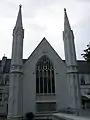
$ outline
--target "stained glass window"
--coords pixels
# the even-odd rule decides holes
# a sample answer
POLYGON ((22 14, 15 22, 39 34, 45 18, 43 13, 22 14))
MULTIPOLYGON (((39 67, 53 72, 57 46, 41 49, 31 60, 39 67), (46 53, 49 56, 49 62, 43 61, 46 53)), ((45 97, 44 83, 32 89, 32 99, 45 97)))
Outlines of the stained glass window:
POLYGON ((36 70, 36 93, 39 93, 37 94, 42 93, 55 93, 55 84, 54 73, 54 69, 52 63, 49 58, 45 55, 42 57, 41 56, 41 60, 40 58, 38 62, 37 61, 36 70))

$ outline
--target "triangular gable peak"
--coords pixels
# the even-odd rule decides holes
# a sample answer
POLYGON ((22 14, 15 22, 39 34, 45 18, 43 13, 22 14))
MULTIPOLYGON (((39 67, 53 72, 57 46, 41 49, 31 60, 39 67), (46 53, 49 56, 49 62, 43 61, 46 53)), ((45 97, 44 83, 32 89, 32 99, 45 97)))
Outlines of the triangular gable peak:
POLYGON ((33 60, 34 56, 40 51, 42 51, 43 54, 47 54, 48 50, 47 52, 47 49, 45 49, 45 46, 47 46, 52 50, 50 51, 54 51, 55 55, 58 59, 63 61, 54 49, 50 44, 45 37, 44 37, 35 49, 28 58, 26 62, 24 63, 26 64, 32 60, 33 60), (44 47, 44 51, 43 49, 44 47))

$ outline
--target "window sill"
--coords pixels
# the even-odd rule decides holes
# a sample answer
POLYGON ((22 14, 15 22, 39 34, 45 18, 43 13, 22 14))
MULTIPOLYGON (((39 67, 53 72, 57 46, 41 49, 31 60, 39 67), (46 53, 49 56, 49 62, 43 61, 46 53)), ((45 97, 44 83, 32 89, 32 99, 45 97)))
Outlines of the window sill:
POLYGON ((57 94, 55 93, 38 93, 40 94, 36 94, 36 96, 55 96, 57 94))

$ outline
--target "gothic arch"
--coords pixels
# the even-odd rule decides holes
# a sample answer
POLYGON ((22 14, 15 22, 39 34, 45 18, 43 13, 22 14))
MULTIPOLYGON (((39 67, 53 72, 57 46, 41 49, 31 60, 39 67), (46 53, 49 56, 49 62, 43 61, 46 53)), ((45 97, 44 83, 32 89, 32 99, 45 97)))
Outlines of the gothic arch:
POLYGON ((81 85, 85 85, 85 80, 83 75, 81 78, 81 85))
POLYGON ((39 94, 48 94, 55 93, 55 83, 54 72, 54 68, 52 63, 50 59, 45 55, 43 56, 37 61, 36 68, 36 93, 39 94))
POLYGON ((8 85, 9 85, 9 75, 6 75, 5 78, 5 84, 8 85))

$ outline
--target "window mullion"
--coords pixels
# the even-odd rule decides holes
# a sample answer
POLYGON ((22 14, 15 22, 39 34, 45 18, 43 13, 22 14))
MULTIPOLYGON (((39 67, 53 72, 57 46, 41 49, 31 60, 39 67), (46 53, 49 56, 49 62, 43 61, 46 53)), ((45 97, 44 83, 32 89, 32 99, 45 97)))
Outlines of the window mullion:
POLYGON ((52 94, 52 70, 50 68, 50 80, 51 92, 52 94))
POLYGON ((44 92, 44 70, 42 70, 43 72, 42 71, 42 75, 43 87, 43 94, 44 92))
POLYGON ((40 70, 38 70, 39 74, 38 79, 39 77, 39 95, 40 93, 40 70))
POLYGON ((46 74, 47 84, 47 94, 48 92, 48 70, 46 70, 46 74))

